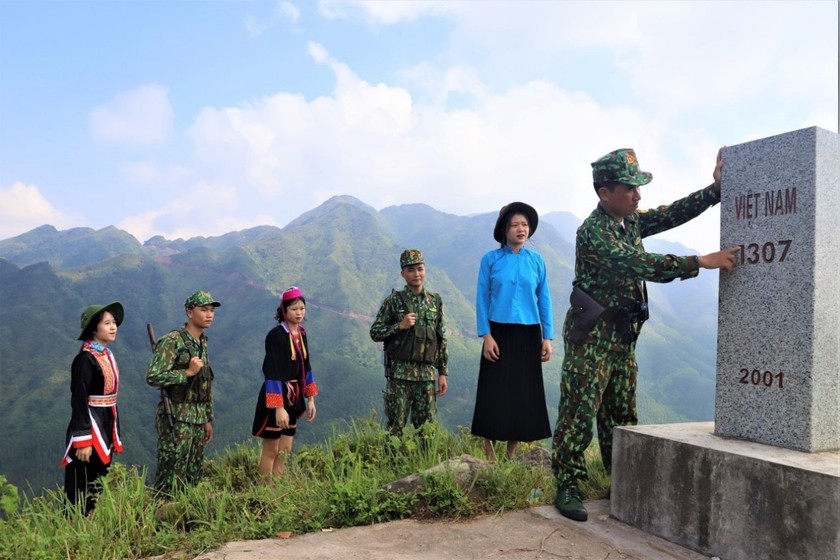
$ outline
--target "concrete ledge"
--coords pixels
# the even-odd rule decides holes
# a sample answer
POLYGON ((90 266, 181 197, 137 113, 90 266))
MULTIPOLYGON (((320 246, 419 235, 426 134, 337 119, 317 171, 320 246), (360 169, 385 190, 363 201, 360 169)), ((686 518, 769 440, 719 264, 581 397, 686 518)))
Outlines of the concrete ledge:
POLYGON ((745 441, 722 438, 714 435, 714 422, 627 427, 616 429, 614 436, 611 499, 610 512, 613 517, 629 525, 704 554, 727 560, 758 559, 840 559, 840 451, 806 453, 745 441))

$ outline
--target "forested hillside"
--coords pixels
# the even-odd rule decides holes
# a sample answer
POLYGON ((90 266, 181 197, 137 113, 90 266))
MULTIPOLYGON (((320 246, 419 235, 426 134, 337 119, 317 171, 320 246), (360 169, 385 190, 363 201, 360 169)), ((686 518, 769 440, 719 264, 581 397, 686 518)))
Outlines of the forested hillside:
MULTIPOLYGON (((183 300, 196 289, 207 289, 223 304, 208 334, 215 379, 216 439, 209 452, 249 439, 255 399, 260 386, 264 335, 272 327, 278 294, 289 285, 300 285, 308 300, 307 321, 313 364, 321 391, 317 420, 298 429, 301 441, 320 441, 337 423, 381 411, 382 372, 380 351, 367 332, 382 299, 392 288, 402 287, 397 256, 406 247, 420 247, 427 257, 427 287, 443 294, 450 330, 450 391, 439 403, 442 423, 451 429, 470 424, 479 353, 474 324, 475 279, 481 254, 497 246, 491 237, 495 214, 464 217, 439 212, 425 205, 392 206, 379 212, 352 197, 335 197, 282 228, 260 227, 219 237, 169 241, 156 236, 142 245, 127 233, 112 227, 97 231, 81 228, 59 232, 48 225, 0 243, 0 421, 5 428, 7 453, 0 456, 0 472, 25 489, 28 482, 36 492, 61 481, 60 461, 69 414, 69 365, 78 349, 79 314, 86 305, 120 300, 127 312, 113 348, 121 369, 120 412, 126 451, 117 461, 154 466, 155 442, 154 415, 157 392, 145 384, 145 369, 151 352, 144 325, 151 321, 159 335, 184 323, 183 300)), ((708 273, 697 280, 650 287, 652 317, 639 344, 641 421, 652 422, 711 419, 713 405, 717 277, 708 273)), ((574 217, 557 213, 544 217, 531 244, 546 258, 557 326, 562 324, 571 287, 574 247, 569 229, 574 217)), ((553 419, 558 398, 562 342, 557 338, 554 357, 545 370, 548 407, 553 419)), ((653 240, 648 249, 690 255, 689 249, 653 240)))

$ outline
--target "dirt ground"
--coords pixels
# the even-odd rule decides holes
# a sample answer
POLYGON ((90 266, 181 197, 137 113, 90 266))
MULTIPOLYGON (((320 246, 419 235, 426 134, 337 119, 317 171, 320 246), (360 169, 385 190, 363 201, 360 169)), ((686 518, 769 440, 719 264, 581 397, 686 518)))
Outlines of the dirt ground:
POLYGON ((605 500, 587 502, 589 521, 581 523, 561 517, 553 506, 543 506, 460 522, 422 522, 408 520, 301 535, 285 539, 233 542, 219 549, 198 556, 195 560, 263 560, 283 558, 298 560, 340 559, 345 560, 496 559, 513 560, 536 559, 603 560, 703 560, 707 557, 630 527, 609 517, 609 502, 605 500))

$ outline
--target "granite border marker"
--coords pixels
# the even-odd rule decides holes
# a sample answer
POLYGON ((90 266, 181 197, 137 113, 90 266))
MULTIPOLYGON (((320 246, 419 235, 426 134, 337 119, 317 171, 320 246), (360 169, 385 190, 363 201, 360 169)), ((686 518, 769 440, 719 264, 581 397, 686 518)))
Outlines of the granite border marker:
POLYGON ((840 448, 840 137, 835 133, 812 127, 725 148, 721 208, 721 247, 740 246, 739 258, 735 271, 720 274, 715 434, 802 451, 813 452, 840 448))

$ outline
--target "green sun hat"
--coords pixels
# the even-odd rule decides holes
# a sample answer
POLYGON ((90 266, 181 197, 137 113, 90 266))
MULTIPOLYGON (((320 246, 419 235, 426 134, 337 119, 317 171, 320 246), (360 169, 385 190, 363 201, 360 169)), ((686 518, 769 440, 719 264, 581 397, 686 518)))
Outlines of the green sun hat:
POLYGON ((215 300, 208 291, 197 291, 187 298, 184 305, 185 309, 190 309, 194 307, 200 307, 208 305, 212 305, 213 307, 217 307, 221 306, 221 303, 215 300))
POLYGON ((422 252, 418 249, 408 249, 403 251, 400 257, 400 264, 402 269, 408 266, 419 264, 424 264, 424 258, 422 252))
POLYGON ((641 186, 650 183, 653 177, 652 173, 641 171, 635 153, 633 149, 618 149, 607 154, 591 164, 592 168, 593 182, 600 183, 618 182, 634 186, 641 186))
POLYGON ((86 330, 95 316, 102 311, 107 311, 112 314, 118 326, 121 324, 124 318, 124 308, 120 302, 114 302, 107 305, 91 305, 84 309, 80 318, 81 331, 77 339, 78 340, 84 340, 83 336, 86 330))

